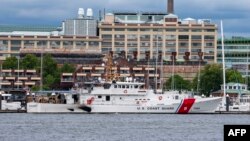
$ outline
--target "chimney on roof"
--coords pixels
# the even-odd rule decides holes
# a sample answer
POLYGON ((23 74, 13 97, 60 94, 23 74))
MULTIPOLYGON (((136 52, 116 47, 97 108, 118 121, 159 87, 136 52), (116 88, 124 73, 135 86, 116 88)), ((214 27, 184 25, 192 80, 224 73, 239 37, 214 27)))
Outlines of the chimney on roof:
POLYGON ((174 0, 168 0, 167 11, 168 14, 172 13, 173 15, 174 11, 174 0))

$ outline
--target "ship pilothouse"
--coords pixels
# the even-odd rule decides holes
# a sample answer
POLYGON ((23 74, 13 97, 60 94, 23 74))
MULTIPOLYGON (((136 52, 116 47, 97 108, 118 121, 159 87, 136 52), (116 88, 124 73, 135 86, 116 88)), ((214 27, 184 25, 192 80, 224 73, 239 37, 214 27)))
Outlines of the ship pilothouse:
POLYGON ((139 104, 141 100, 145 102, 150 100, 147 96, 148 92, 149 91, 145 89, 144 83, 136 82, 131 79, 133 78, 128 78, 126 82, 121 82, 113 80, 113 81, 109 83, 107 82, 103 83, 102 86, 96 87, 92 87, 90 91, 90 95, 86 96, 83 95, 82 98, 86 100, 82 102, 88 105, 93 104, 114 104, 129 105, 134 104, 132 105, 139 104))

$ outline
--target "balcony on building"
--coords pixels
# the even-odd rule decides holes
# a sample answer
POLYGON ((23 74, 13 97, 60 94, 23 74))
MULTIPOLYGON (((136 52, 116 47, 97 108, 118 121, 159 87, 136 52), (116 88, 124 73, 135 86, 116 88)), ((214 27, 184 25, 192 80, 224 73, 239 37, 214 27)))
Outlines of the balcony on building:
POLYGON ((61 82, 74 82, 73 73, 62 73, 61 80, 61 82))

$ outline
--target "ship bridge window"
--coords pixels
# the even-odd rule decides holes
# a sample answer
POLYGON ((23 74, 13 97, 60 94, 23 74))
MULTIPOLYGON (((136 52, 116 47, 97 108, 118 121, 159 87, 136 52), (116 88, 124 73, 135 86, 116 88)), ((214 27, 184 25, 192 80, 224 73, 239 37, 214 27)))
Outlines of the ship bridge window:
POLYGON ((138 88, 138 85, 135 85, 134 88, 138 88))
POLYGON ((125 88, 125 85, 122 85, 122 88, 125 88))
POLYGON ((121 88, 121 85, 118 85, 118 88, 121 88))
POLYGON ((103 97, 99 95, 98 94, 98 98, 101 99, 103 97))
POLYGON ((179 96, 175 96, 175 99, 178 100, 179 98, 179 96))
POLYGON ((117 85, 114 85, 114 88, 117 88, 117 85))
POLYGON ((126 85, 126 88, 129 88, 129 85, 126 85))
POLYGON ((105 84, 103 85, 104 89, 109 89, 111 86, 111 84, 105 84))

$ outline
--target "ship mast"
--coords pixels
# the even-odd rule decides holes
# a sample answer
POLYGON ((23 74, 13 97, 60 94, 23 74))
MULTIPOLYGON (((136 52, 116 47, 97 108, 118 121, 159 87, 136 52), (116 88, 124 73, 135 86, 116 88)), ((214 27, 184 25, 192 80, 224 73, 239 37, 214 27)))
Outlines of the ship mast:
POLYGON ((223 23, 221 20, 221 38, 222 52, 222 57, 223 71, 223 99, 226 100, 226 88, 225 83, 226 85, 225 78, 226 80, 225 73, 225 63, 224 48, 224 38, 223 27, 223 23))
POLYGON ((105 81, 109 82, 115 80, 119 79, 118 78, 118 74, 117 73, 113 73, 112 70, 114 65, 113 61, 113 57, 112 53, 108 53, 110 54, 107 54, 104 61, 105 61, 105 71, 106 69, 105 77, 105 81))

